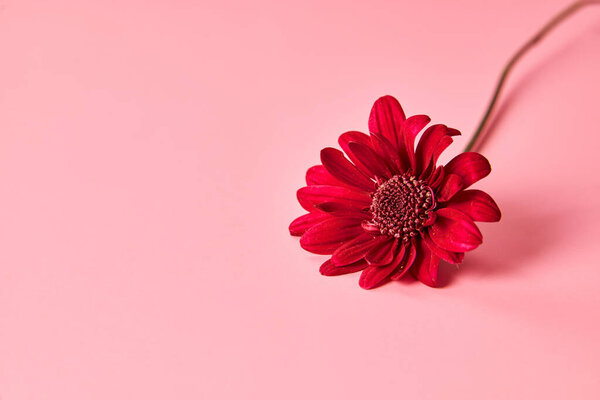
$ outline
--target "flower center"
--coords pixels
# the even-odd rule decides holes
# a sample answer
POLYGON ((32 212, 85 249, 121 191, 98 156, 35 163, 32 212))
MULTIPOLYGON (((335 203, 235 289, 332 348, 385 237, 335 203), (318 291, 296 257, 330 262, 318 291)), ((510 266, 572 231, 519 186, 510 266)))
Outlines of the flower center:
POLYGON ((408 174, 394 176, 379 186, 374 194, 370 210, 373 215, 373 224, 377 226, 381 233, 397 238, 401 238, 406 241, 411 237, 416 236, 422 228, 424 222, 429 218, 429 211, 435 207, 435 201, 432 189, 423 182, 408 174))

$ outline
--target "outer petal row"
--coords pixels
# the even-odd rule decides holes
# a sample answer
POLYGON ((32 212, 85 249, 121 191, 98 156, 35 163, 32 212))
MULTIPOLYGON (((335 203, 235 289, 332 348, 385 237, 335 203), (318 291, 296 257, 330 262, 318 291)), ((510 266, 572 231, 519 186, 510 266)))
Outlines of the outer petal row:
POLYGON ((459 253, 472 250, 479 246, 482 242, 482 237, 481 233, 475 224, 469 217, 453 208, 443 208, 436 211, 437 217, 434 224, 430 227, 427 233, 433 242, 439 247, 446 250, 459 253))
POLYGON ((391 96, 383 96, 376 101, 373 106, 370 115, 368 125, 371 133, 384 138, 397 149, 399 148, 401 134, 403 123, 406 119, 404 112, 398 100, 391 96))
POLYGON ((361 220, 356 218, 331 218, 323 221, 313 226, 304 233, 300 240, 300 244, 302 248, 312 253, 329 255, 334 253, 336 249, 344 243, 353 239, 364 232, 360 224, 361 220))
POLYGON ((438 159, 440 155, 453 141, 452 136, 460 135, 459 131, 441 124, 437 124, 429 127, 423 134, 419 141, 416 152, 416 173, 423 178, 427 178, 425 171, 429 169, 429 173, 433 172, 438 159))
POLYGON ((333 217, 325 213, 317 212, 305 214, 297 218, 290 224, 289 229, 291 236, 300 236, 304 234, 307 230, 311 228, 317 224, 333 217))
POLYGON ((455 209, 463 213, 475 221, 488 222, 498 222, 501 218, 501 213, 495 201, 486 193, 480 190, 466 190, 460 192, 453 197, 446 207, 455 209))
POLYGON ((416 115, 412 116, 407 119, 398 100, 391 96, 383 96, 374 103, 369 119, 369 130, 371 134, 371 139, 374 150, 381 156, 391 161, 393 166, 397 168, 400 174, 409 170, 417 171, 417 163, 414 146, 416 136, 430 121, 429 117, 425 115, 416 115))
POLYGON ((347 184, 366 191, 373 191, 375 188, 375 183, 361 172, 360 170, 347 159, 341 151, 333 148, 326 148, 321 151, 321 160, 323 165, 331 175, 332 175, 337 179, 347 184))
POLYGON ((345 205, 350 208, 360 211, 369 207, 371 203, 371 198, 368 193, 351 189, 346 187, 323 185, 313 185, 304 187, 298 190, 297 195, 298 200, 301 206, 308 211, 313 211, 317 210, 316 205, 329 202, 337 202, 345 205))
POLYGON ((417 256, 411 270, 411 272, 416 279, 425 284, 432 287, 437 287, 438 283, 438 272, 440 259, 421 243, 418 245, 417 256))
POLYGON ((472 152, 465 152, 467 153, 462 153, 455 157, 449 162, 444 167, 446 174, 454 174, 459 176, 462 180, 463 188, 467 188, 474 183, 488 175, 491 171, 491 167, 489 162, 485 157, 478 153, 472 152))
POLYGON ((333 254, 331 259, 334 264, 340 266, 351 264, 364 258, 369 253, 372 248, 387 239, 385 236, 379 236, 375 237, 369 233, 363 233, 352 240, 337 248, 333 254))

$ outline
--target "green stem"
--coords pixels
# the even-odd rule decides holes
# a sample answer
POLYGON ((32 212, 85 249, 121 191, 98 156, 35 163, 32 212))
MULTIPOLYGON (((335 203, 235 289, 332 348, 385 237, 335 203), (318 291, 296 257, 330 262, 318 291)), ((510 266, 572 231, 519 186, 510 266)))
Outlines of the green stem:
POLYGON ((470 141, 465 148, 465 152, 469 151, 473 148, 484 129, 498 99, 505 82, 512 68, 523 55, 543 38, 555 27, 568 17, 584 6, 595 4, 600 4, 600 0, 581 0, 575 2, 566 8, 549 21, 541 30, 528 41, 513 55, 504 68, 497 83, 496 88, 487 109, 470 141))

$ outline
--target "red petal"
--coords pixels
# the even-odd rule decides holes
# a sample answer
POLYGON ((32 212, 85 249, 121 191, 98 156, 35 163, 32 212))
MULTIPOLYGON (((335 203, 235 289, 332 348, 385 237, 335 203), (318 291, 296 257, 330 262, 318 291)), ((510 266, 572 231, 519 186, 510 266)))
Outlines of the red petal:
POLYGON ((463 252, 472 250, 479 246, 482 242, 482 236, 479 230, 475 224, 469 217, 457 210, 450 208, 444 208, 436 210, 437 218, 435 222, 429 229, 429 234, 434 243, 443 249, 455 252, 463 252))
POLYGON ((340 266, 351 264, 365 257, 365 256, 371 249, 375 245, 381 241, 382 235, 376 238, 372 235, 368 233, 363 233, 352 240, 339 247, 333 254, 331 259, 334 264, 340 266))
POLYGON ((440 140, 435 147, 434 151, 433 152, 431 162, 432 162, 434 166, 437 162, 439 157, 443 152, 444 150, 450 146, 453 142, 453 138, 449 136, 445 136, 440 139, 440 140))
POLYGON ((414 243, 408 243, 404 244, 399 255, 402 259, 397 269, 392 275, 389 279, 395 280, 399 280, 411 267, 414 261, 416 254, 416 249, 414 243))
POLYGON ((306 173, 306 181, 307 185, 322 185, 339 186, 352 187, 337 179, 330 174, 323 165, 317 165, 308 169, 306 173))
POLYGON ((315 225, 329 218, 333 217, 325 213, 317 212, 313 212, 301 216, 297 218, 290 224, 289 229, 291 235, 296 236, 300 236, 315 225))
POLYGON ((427 214, 427 218, 423 221, 423 226, 426 227, 432 225, 435 221, 437 217, 437 213, 436 215, 435 211, 431 211, 427 214))
POLYGON ((407 154, 407 157, 410 162, 411 168, 414 171, 416 171, 416 162, 414 145, 415 139, 418 134, 431 120, 428 116, 424 115, 415 115, 410 117, 405 121, 403 125, 403 129, 404 147, 407 154))
POLYGON ((390 237, 386 240, 382 241, 379 245, 373 247, 369 253, 365 257, 366 261, 371 265, 383 265, 391 263, 393 261, 397 246, 398 240, 390 237))
POLYGON ((438 166, 431 175, 428 180, 428 184, 432 189, 436 190, 442 182, 444 178, 444 173, 445 175, 444 169, 442 166, 438 166))
POLYGON ((301 247, 308 251, 318 254, 331 254, 340 246, 345 242, 353 239, 364 232, 360 224, 361 220, 354 218, 332 218, 319 223, 314 226, 304 233, 300 240, 301 247))
POLYGON ((464 253, 460 253, 452 252, 445 250, 436 245, 431 239, 428 234, 424 233, 422 237, 424 243, 430 251, 443 260, 453 264, 459 264, 463 261, 464 257, 464 253))
POLYGON ((361 274, 359 280, 359 284, 362 288, 367 289, 372 289, 377 287, 389 281, 390 276, 394 271, 397 267, 401 259, 400 257, 395 257, 395 259, 389 264, 382 266, 377 266, 371 265, 366 268, 361 274))
POLYGON ((455 174, 461 177, 463 182, 463 187, 466 188, 488 175, 491 171, 491 167, 487 159, 479 153, 471 152, 462 153, 455 157, 444 167, 447 174, 455 174))
POLYGON ((352 142, 360 143, 367 146, 371 147, 371 138, 364 133, 356 131, 350 131, 343 134, 339 136, 338 142, 343 150, 360 171, 365 174, 369 175, 369 168, 365 165, 361 163, 359 159, 355 156, 349 146, 349 143, 352 142))
POLYGON ((361 211, 369 208, 372 199, 368 193, 344 187, 323 185, 313 185, 300 188, 297 193, 298 200, 301 206, 308 211, 312 211, 316 210, 315 205, 328 202, 336 201, 344 204, 348 207, 361 211))
POLYGON ((333 148, 326 148, 321 151, 321 161, 325 168, 336 178, 346 183, 367 191, 373 191, 375 188, 375 183, 370 179, 359 171, 351 162, 347 160, 341 151, 333 148))
POLYGON ((319 272, 323 275, 328 276, 335 276, 340 275, 357 272, 362 270, 366 268, 368 264, 363 260, 354 263, 349 265, 343 266, 337 266, 332 263, 330 259, 321 265, 319 272))
POLYGON ((388 179, 392 177, 390 170, 383 159, 372 149, 367 145, 355 142, 349 142, 349 148, 353 154, 368 171, 371 177, 382 177, 388 179))
POLYGON ((370 132, 386 139, 394 148, 398 149, 400 144, 399 139, 401 136, 402 125, 406 118, 399 102, 393 96, 383 96, 376 101, 373 106, 370 114, 368 126, 370 132))
POLYGON ((343 202, 335 201, 321 203, 314 205, 317 209, 329 215, 336 216, 353 216, 357 218, 367 219, 371 219, 372 215, 369 211, 365 210, 357 210, 354 205, 343 202))
POLYGON ((393 169, 395 173, 399 172, 402 173, 407 171, 409 167, 408 161, 400 158, 400 154, 386 138, 373 134, 371 137, 371 143, 372 147, 381 158, 386 160, 389 166, 393 169))
POLYGON ((356 142, 368 145, 371 143, 369 135, 362 132, 356 131, 350 131, 343 134, 338 138, 338 142, 345 152, 347 147, 350 142, 356 142))
POLYGON ((371 222, 372 221, 364 220, 366 221, 362 221, 361 225, 363 229, 367 232, 373 233, 380 232, 380 231, 379 227, 371 222))
POLYGON ((441 184, 435 197, 436 201, 441 202, 447 201, 452 198, 455 194, 459 192, 463 186, 462 180, 458 175, 452 174, 446 174, 441 184))
POLYGON ((432 287, 436 287, 438 282, 437 282, 439 263, 440 259, 427 248, 421 244, 417 250, 417 256, 410 272, 421 282, 432 287))
POLYGON ((420 174, 431 164, 435 165, 440 154, 452 141, 451 136, 458 135, 461 133, 455 129, 451 129, 444 125, 440 124, 436 124, 429 127, 423 134, 418 144, 416 152, 416 158, 417 166, 416 173, 420 174))
POLYGON ((403 264, 407 269, 411 267, 413 264, 416 257, 417 248, 414 240, 413 240, 410 247, 409 248, 406 256, 406 260, 403 260, 402 266, 403 264))
POLYGON ((446 206, 446 207, 455 209, 465 214, 475 221, 490 222, 498 222, 501 218, 501 213, 495 201, 485 192, 478 190, 466 190, 456 194, 446 206))

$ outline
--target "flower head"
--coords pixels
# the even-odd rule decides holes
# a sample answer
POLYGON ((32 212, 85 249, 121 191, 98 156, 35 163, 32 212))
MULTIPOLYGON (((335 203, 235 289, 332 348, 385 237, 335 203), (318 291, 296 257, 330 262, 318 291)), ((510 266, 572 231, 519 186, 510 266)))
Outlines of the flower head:
POLYGON ((436 166, 439 156, 461 132, 440 124, 431 126, 424 131, 415 149, 415 137, 431 121, 425 114, 406 117, 398 101, 389 95, 375 101, 369 120, 370 135, 355 131, 347 132, 339 136, 339 143, 344 152, 333 148, 326 148, 321 151, 321 165, 310 167, 306 175, 307 186, 298 190, 297 196, 300 204, 308 213, 294 220, 289 227, 291 235, 301 236, 300 245, 307 251, 331 256, 320 268, 321 274, 330 276, 362 271, 359 281, 361 288, 370 289, 400 278, 409 271, 413 276, 426 285, 436 287, 440 259, 455 264, 462 262, 465 252, 473 250, 482 243, 482 236, 474 221, 495 222, 500 220, 501 213, 493 199, 483 191, 468 189, 471 185, 489 174, 492 168, 486 158, 475 152, 461 153, 444 166, 436 166))

